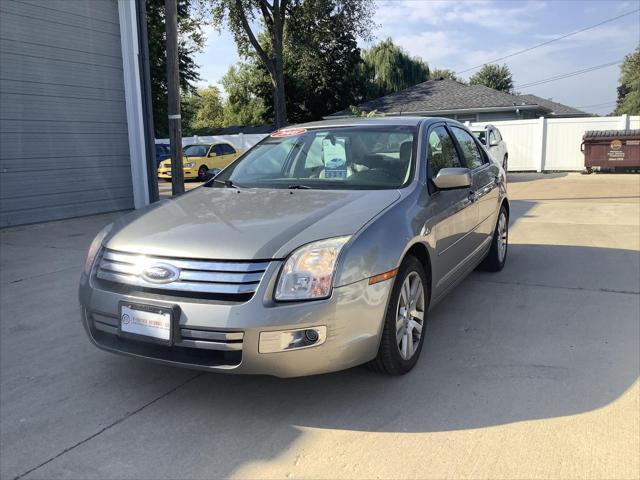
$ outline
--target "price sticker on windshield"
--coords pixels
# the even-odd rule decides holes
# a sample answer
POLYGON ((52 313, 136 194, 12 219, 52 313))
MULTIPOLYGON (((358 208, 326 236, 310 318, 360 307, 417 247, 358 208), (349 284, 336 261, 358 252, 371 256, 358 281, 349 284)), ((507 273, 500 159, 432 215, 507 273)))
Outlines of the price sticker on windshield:
POLYGON ((301 134, 305 133, 308 129, 301 128, 297 128, 295 129, 289 129, 279 130, 275 132, 274 132, 269 136, 274 137, 281 137, 292 136, 301 134))
POLYGON ((325 166, 324 172, 326 178, 339 179, 345 179, 347 176, 347 172, 346 143, 344 138, 336 138, 332 136, 331 138, 325 138, 322 142, 325 166))

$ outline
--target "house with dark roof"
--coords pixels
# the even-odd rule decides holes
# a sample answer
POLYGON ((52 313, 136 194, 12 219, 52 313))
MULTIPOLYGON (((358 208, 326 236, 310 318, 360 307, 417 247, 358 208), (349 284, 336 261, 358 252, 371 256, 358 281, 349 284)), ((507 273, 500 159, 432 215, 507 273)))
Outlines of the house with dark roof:
MULTIPOLYGON (((468 85, 454 80, 441 78, 420 83, 399 92, 365 102, 356 107, 362 112, 375 112, 385 115, 436 116, 452 118, 461 121, 492 121, 548 117, 564 117, 589 116, 589 114, 567 106, 531 95, 514 95, 479 85, 468 85)), ((336 118, 352 116, 351 110, 347 109, 332 114, 324 118, 336 118)))
POLYGON ((530 94, 521 94, 517 96, 529 102, 535 103, 551 111, 546 116, 548 117, 559 118, 582 117, 591 116, 590 114, 572 107, 547 99, 542 98, 538 96, 530 94))

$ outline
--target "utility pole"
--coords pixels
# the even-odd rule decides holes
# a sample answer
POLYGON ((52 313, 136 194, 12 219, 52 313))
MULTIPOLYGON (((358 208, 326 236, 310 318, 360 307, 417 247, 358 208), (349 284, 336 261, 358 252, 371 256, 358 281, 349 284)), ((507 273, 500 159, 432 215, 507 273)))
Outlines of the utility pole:
POLYGON ((165 0, 166 40, 166 53, 168 100, 168 124, 170 140, 171 162, 172 193, 174 197, 184 193, 184 179, 182 149, 182 141, 179 88, 179 69, 177 33, 177 0, 165 0))

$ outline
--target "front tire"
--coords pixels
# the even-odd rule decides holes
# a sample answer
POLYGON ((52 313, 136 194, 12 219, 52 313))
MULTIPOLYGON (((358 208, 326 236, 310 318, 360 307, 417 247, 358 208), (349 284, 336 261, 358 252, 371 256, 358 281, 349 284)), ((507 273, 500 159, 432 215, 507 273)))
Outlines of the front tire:
POLYGON ((207 180, 208 167, 206 165, 202 165, 198 170, 198 177, 197 177, 199 181, 203 181, 203 182, 207 180))
POLYGON ((508 246, 508 215, 506 207, 502 204, 499 214, 498 219, 492 240, 490 250, 485 258, 479 266, 480 271, 481 270, 493 272, 498 272, 502 270, 506 262, 508 246))
POLYGON ((390 297, 385 318, 380 346, 376 358, 367 364, 372 370, 393 375, 401 375, 410 371, 418 361, 424 341, 424 335, 429 299, 427 288, 427 275, 421 262, 413 256, 407 256, 402 263, 398 271, 390 297))

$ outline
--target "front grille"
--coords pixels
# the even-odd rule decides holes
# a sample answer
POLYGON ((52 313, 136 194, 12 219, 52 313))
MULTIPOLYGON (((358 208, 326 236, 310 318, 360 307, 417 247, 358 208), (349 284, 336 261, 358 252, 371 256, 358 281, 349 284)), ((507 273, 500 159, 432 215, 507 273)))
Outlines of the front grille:
POLYGON ((120 337, 118 326, 119 318, 115 316, 95 313, 88 314, 93 337, 100 345, 131 353, 155 358, 207 366, 233 366, 241 363, 244 333, 215 330, 207 330, 188 328, 180 328, 178 337, 174 339, 172 346, 163 346, 129 338, 120 337))
MULTIPOLYGON (((215 330, 208 330, 188 328, 179 328, 180 334, 179 338, 174 339, 174 345, 186 347, 210 350, 229 351, 242 351, 244 332, 231 332, 215 330)), ((118 335, 119 318, 115 316, 96 313, 92 313, 90 317, 93 322, 93 327, 103 332, 118 335)))
POLYGON ((168 294, 191 296, 199 294, 208 295, 221 295, 231 300, 235 297, 239 300, 243 300, 255 293, 269 262, 265 261, 236 261, 198 260, 182 259, 126 253, 109 249, 104 249, 100 259, 96 275, 99 280, 132 287, 143 291, 148 290, 168 294), (155 264, 169 265, 178 270, 179 274, 175 280, 167 283, 159 283, 145 279, 142 273, 146 268, 155 264))

